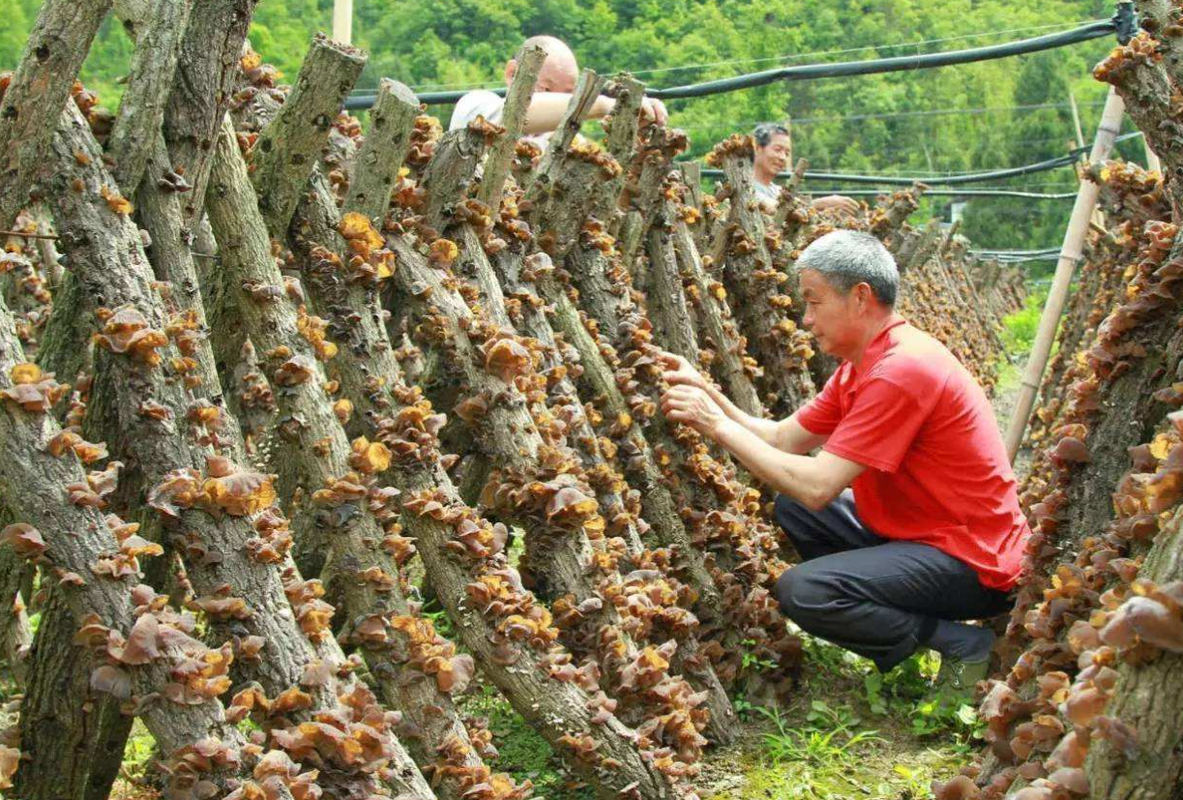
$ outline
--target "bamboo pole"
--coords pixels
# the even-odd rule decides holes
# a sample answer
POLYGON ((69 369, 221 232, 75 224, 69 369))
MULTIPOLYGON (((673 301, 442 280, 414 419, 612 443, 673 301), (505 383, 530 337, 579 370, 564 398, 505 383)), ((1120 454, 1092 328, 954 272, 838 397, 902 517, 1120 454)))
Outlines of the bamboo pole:
MULTIPOLYGON (((1020 447, 1049 356, 1066 300, 1076 263, 1080 259, 1090 219, 1099 194, 1099 185, 1090 181, 1082 181, 1067 228, 1053 280, 1022 382, 1015 409, 1006 433, 1007 452, 1012 464, 1020 447)), ((1089 158, 1090 163, 1097 163, 1107 158, 1113 146, 1124 112, 1124 102, 1112 87, 1107 97, 1089 158)))
POLYGON ((1159 158, 1156 153, 1152 150, 1148 140, 1143 136, 1143 141, 1147 165, 1147 170, 1152 171, 1161 172, 1161 163, 1159 158))
POLYGON ((1078 147, 1084 147, 1084 143, 1083 132, 1077 102, 1075 98, 1074 93, 1069 91, 1069 101, 1073 119, 1075 140, 1078 147))
POLYGON ((332 37, 334 41, 345 44, 351 44, 352 28, 353 0, 334 0, 332 23, 332 37))

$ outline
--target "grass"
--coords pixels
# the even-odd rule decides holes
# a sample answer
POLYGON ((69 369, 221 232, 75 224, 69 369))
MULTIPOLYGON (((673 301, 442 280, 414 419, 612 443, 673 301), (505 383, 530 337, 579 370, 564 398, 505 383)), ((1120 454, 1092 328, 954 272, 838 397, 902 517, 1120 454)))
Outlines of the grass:
POLYGON ((820 640, 805 636, 805 677, 792 698, 778 708, 751 708, 740 744, 708 751, 704 764, 703 796, 709 800, 829 800, 861 798, 876 800, 908 800, 930 796, 931 781, 952 776, 974 751, 980 726, 972 707, 933 696, 931 682, 939 666, 939 658, 925 653, 918 654, 883 676, 869 662, 820 640))

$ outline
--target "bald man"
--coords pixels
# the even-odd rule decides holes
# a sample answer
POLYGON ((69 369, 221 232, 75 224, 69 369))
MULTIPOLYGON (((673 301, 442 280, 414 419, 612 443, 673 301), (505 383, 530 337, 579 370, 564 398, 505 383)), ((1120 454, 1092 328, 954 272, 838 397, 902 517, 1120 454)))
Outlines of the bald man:
MULTIPOLYGON (((524 133, 529 136, 548 136, 557 127, 571 99, 579 74, 579 68, 574 54, 564 42, 552 36, 535 36, 527 39, 522 47, 540 46, 546 54, 525 119, 524 133)), ((476 90, 467 93, 457 102, 449 123, 449 130, 464 128, 479 116, 499 125, 505 100, 492 91, 476 90)), ((658 99, 645 98, 642 104, 642 118, 660 125, 667 121, 667 110, 658 99)), ((616 102, 611 97, 599 96, 589 114, 589 118, 601 118, 610 114, 616 102)), ((504 75, 507 86, 511 84, 518 68, 516 58, 506 62, 504 75)))

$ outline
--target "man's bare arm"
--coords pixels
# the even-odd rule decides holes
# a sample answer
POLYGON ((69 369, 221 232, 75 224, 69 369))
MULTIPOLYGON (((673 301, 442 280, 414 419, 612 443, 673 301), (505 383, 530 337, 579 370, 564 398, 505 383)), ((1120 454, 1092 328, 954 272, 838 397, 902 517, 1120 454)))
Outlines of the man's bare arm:
POLYGON ((762 441, 732 421, 727 420, 715 429, 713 437, 756 477, 778 492, 788 495, 812 510, 820 510, 826 506, 864 470, 865 466, 822 450, 817 456, 799 455, 782 451, 762 441))
MULTIPOLYGON (((524 128, 525 134, 534 135, 552 132, 557 128, 572 98, 572 94, 553 92, 534 92, 527 110, 524 128)), ((641 113, 642 119, 660 125, 665 124, 668 118, 667 111, 661 101, 651 98, 645 98, 642 103, 641 113)), ((614 99, 602 95, 597 98, 588 115, 592 119, 600 119, 610 114, 615 105, 614 99)))
POLYGON ((791 497, 815 511, 824 508, 865 469, 863 465, 824 451, 815 457, 785 452, 772 445, 727 416, 722 409, 703 389, 680 384, 671 388, 662 398, 662 410, 671 421, 686 423, 703 434, 712 438, 739 460, 754 476, 774 489, 791 497))

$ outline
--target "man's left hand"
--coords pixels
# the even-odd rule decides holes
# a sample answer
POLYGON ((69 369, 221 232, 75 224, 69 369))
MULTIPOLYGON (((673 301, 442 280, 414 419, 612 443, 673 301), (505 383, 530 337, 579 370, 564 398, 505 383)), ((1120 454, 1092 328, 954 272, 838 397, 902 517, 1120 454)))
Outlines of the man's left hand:
POLYGON ((641 111, 641 127, 651 124, 661 126, 665 125, 668 120, 668 113, 664 105, 661 100, 655 98, 645 97, 642 102, 641 111))
POLYGON ((661 406, 664 414, 672 421, 684 423, 706 436, 714 437, 719 427, 727 418, 716 402, 702 389, 687 385, 674 385, 663 395, 661 406))

